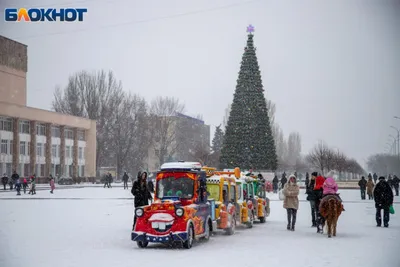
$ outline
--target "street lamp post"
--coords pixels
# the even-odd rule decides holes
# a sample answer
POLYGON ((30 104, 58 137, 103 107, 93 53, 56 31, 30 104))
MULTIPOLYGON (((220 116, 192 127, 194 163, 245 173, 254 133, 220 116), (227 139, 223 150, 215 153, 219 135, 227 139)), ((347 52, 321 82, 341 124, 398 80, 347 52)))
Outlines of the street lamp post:
POLYGON ((391 126, 389 126, 397 131, 397 150, 398 158, 400 161, 400 131, 397 127, 391 126))
POLYGON ((390 134, 389 137, 393 138, 394 142, 393 144, 394 148, 394 155, 396 155, 396 151, 397 147, 396 148, 397 138, 390 134))

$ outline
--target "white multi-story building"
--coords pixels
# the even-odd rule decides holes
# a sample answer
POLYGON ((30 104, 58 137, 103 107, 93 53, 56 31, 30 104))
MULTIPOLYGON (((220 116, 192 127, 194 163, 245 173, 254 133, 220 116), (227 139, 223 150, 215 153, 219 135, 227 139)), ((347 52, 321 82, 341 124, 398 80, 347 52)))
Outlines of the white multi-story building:
POLYGON ((49 174, 73 177, 94 177, 96 172, 96 122, 87 119, 30 107, 26 106, 27 46, 0 36, 0 176, 4 173, 9 175, 15 170, 20 176, 25 177, 34 174, 38 177, 48 177, 49 174))

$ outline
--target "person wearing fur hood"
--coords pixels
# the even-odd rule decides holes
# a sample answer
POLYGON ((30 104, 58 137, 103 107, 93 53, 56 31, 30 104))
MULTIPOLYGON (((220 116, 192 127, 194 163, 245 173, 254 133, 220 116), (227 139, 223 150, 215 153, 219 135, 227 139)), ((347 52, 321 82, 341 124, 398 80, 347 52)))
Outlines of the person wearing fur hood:
POLYGON ((285 198, 283 202, 283 206, 287 211, 287 217, 288 221, 287 230, 295 231, 295 226, 297 215, 297 211, 299 207, 299 201, 298 197, 299 193, 299 187, 297 183, 296 176, 294 175, 290 175, 289 180, 285 185, 283 189, 283 194, 285 198))
MULTIPOLYGON (((341 203, 342 201, 342 200, 338 193, 337 194, 338 188, 338 186, 334 178, 334 172, 332 171, 328 173, 327 178, 324 183, 323 186, 323 197, 330 195, 332 195, 336 197, 341 203)), ((343 211, 344 211, 344 207, 343 207, 343 211)), ((343 203, 342 205, 343 206, 343 203)))

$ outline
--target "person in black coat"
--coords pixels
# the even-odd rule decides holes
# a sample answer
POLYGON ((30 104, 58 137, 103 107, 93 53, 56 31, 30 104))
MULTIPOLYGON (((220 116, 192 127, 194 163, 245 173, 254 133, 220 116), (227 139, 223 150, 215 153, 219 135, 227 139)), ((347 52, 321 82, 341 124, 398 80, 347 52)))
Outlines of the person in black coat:
POLYGON ((395 190, 396 194, 396 196, 399 196, 399 188, 400 180, 395 174, 394 177, 392 181, 392 184, 395 190))
MULTIPOLYGON (((147 174, 148 173, 144 172, 140 173, 140 177, 138 177, 138 180, 134 182, 132 188, 131 192, 134 197, 134 204, 135 208, 136 208, 149 205, 149 200, 151 200, 152 196, 149 190, 147 182, 147 174)), ((136 223, 136 216, 135 214, 134 221, 134 226, 136 223)))
POLYGON ((8 178, 7 174, 4 173, 3 177, 2 178, 2 183, 4 187, 4 190, 6 190, 6 186, 8 182, 8 178))
POLYGON ((272 181, 273 187, 273 192, 276 193, 278 192, 278 188, 279 180, 277 176, 276 174, 272 181))
POLYGON ((358 182, 359 188, 360 186, 361 195, 361 199, 364 200, 366 199, 366 190, 367 182, 364 176, 362 176, 362 179, 358 182))
POLYGON ((125 171, 122 180, 123 178, 124 188, 124 189, 128 189, 128 183, 129 177, 127 173, 125 171))
POLYGON ((377 179, 378 177, 376 173, 373 174, 373 178, 375 185, 377 183, 377 179))
POLYGON ((282 174, 281 183, 281 188, 283 189, 285 184, 287 183, 286 173, 285 172, 282 174))
POLYGON ((381 213, 382 208, 384 212, 383 222, 386 229, 389 225, 390 215, 389 211, 390 207, 393 203, 394 195, 393 197, 393 192, 389 184, 385 181, 385 177, 380 177, 378 183, 375 187, 374 192, 374 196, 376 211, 376 217, 377 227, 381 227, 382 222, 381 213))
POLYGON ((307 188, 308 185, 310 181, 309 178, 309 174, 307 171, 305 181, 305 187, 307 188))
POLYGON ((312 227, 316 227, 317 225, 316 220, 318 216, 316 204, 316 198, 317 198, 314 190, 315 182, 315 181, 317 174, 316 172, 313 172, 311 178, 306 185, 306 189, 307 199, 310 203, 312 219, 312 227))

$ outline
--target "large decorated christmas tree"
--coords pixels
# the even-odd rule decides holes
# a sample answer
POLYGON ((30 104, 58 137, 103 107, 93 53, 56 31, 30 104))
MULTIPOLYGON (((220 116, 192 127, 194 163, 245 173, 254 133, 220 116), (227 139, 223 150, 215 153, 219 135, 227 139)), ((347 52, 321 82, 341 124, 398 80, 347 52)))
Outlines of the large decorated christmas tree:
POLYGON ((221 152, 220 162, 222 168, 230 168, 239 167, 243 169, 266 170, 276 170, 277 166, 277 158, 275 145, 270 125, 259 66, 253 41, 253 36, 254 28, 251 24, 247 29, 248 35, 247 45, 244 52, 242 59, 239 75, 228 122, 226 128, 223 146, 221 152))

